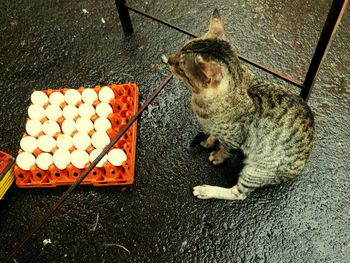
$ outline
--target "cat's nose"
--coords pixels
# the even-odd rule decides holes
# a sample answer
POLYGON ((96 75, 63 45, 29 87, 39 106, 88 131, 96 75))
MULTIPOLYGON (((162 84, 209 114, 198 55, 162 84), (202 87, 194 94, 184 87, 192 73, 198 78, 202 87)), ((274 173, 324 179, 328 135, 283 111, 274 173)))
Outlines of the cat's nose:
POLYGON ((173 55, 169 55, 167 59, 168 59, 168 64, 171 65, 176 65, 178 62, 178 56, 179 58, 178 54, 171 54, 173 55))

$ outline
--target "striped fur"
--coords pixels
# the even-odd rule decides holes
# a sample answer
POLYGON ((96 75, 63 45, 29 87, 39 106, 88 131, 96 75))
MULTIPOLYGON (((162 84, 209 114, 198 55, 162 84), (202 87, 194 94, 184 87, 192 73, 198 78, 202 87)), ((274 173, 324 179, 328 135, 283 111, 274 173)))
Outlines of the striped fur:
POLYGON ((189 42, 177 53, 169 57, 169 66, 173 73, 181 79, 192 92, 192 109, 203 129, 209 136, 210 141, 205 141, 200 144, 205 147, 214 145, 215 139, 221 143, 220 150, 211 153, 209 159, 213 164, 219 164, 231 156, 230 150, 239 148, 245 153, 245 165, 240 174, 238 182, 233 188, 223 188, 214 186, 202 185, 194 188, 194 195, 200 198, 215 198, 235 200, 241 200, 245 198, 255 189, 262 186, 281 183, 297 176, 303 169, 307 161, 313 146, 314 132, 314 121, 312 112, 306 103, 298 96, 291 93, 283 86, 258 80, 248 68, 240 64, 237 56, 224 34, 223 23, 216 10, 214 11, 208 33, 202 37, 189 42))

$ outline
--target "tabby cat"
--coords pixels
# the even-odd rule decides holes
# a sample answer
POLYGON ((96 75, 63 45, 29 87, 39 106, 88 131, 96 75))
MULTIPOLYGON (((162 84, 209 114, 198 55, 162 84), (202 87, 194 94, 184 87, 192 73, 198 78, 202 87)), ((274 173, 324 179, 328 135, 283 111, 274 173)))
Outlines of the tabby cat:
POLYGON ((238 183, 231 188, 203 185, 194 187, 193 194, 202 199, 215 198, 233 200, 243 200, 255 189, 262 186, 280 183, 295 177, 301 172, 307 161, 313 146, 314 132, 314 121, 312 112, 304 100, 300 97, 291 93, 285 87, 257 79, 249 69, 240 63, 238 57, 228 41, 224 29, 224 24, 216 8, 211 17, 209 31, 203 36, 190 41, 178 52, 168 57, 168 63, 173 74, 181 79, 192 93, 192 109, 208 138, 200 143, 204 148, 212 148, 217 141, 221 144, 219 150, 210 152, 209 160, 216 166, 232 156, 229 150, 241 148, 245 156, 244 167, 239 176, 238 183))

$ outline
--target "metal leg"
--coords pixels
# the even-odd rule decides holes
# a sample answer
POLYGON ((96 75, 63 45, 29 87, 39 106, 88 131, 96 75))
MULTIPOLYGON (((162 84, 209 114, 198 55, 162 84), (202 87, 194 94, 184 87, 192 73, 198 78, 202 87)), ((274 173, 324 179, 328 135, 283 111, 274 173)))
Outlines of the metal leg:
MULTIPOLYGON (((239 54, 238 55, 239 59, 243 60, 245 62, 254 66, 279 78, 297 87, 302 88, 303 88, 303 84, 299 81, 285 74, 269 68, 261 64, 251 60, 239 54)), ((144 12, 132 7, 132 6, 125 4, 123 4, 127 9, 141 15, 151 19, 164 25, 183 33, 189 36, 194 38, 198 37, 198 36, 190 32, 176 26, 160 19, 154 16, 144 12)))
POLYGON ((322 31, 317 45, 306 76, 303 85, 304 86, 301 91, 300 95, 303 99, 308 100, 315 80, 319 70, 322 62, 326 54, 331 42, 338 27, 345 10, 349 0, 333 0, 333 2, 322 31))
MULTIPOLYGON (((349 0, 333 0, 332 5, 323 28, 316 48, 307 73, 303 83, 300 82, 285 74, 273 70, 239 55, 239 58, 244 61, 273 75, 286 81, 300 88, 301 88, 300 96, 306 100, 309 98, 312 88, 320 67, 330 45, 334 35, 344 14, 346 8, 348 4, 349 0)), ((116 0, 119 15, 122 23, 123 29, 125 34, 131 34, 133 30, 128 10, 135 12, 184 33, 192 37, 196 37, 196 35, 175 26, 139 10, 127 5, 125 0, 116 0)))
POLYGON ((119 16, 123 29, 125 35, 131 35, 133 31, 133 29, 129 13, 128 8, 125 6, 126 0, 115 0, 119 16))

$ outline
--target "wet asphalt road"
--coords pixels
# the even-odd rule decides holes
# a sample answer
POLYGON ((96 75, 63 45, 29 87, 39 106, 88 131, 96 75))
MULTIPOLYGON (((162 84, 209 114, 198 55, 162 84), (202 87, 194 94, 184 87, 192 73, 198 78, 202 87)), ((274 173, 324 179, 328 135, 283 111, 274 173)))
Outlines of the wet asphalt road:
MULTIPOLYGON (((191 188, 202 183, 224 186, 231 186, 240 166, 235 159, 220 167, 214 167, 207 162, 208 152, 188 146, 200 128, 190 111, 190 94, 179 81, 173 80, 157 98, 139 122, 137 153, 136 184, 127 188, 105 188, 81 187, 71 195, 65 203, 20 252, 16 257, 17 262, 335 262, 349 262, 350 256, 350 164, 349 160, 350 144, 350 88, 350 17, 347 13, 324 63, 309 102, 315 114, 317 131, 316 144, 307 167, 297 180, 282 185, 258 190, 248 199, 240 202, 194 199, 191 188), (51 244, 43 245, 44 239, 51 239, 51 244)), ((30 95, 33 89, 90 87, 99 84, 136 82, 140 89, 140 102, 144 102, 152 91, 169 71, 161 61, 161 56, 177 50, 189 37, 132 13, 135 32, 130 38, 123 35, 113 1, 69 1, 65 0, 47 1, 5 1, 0 2, 0 101, 1 105, 0 126, 0 149, 15 155, 19 147, 19 140, 23 131, 30 95)), ((218 7, 227 24, 227 32, 241 54, 300 79, 305 74, 331 1, 274 1, 270 0, 246 1, 158 1, 129 1, 129 3, 197 34, 205 33, 208 19, 214 7, 218 7)), ((56 201, 66 188, 46 189, 19 189, 12 187, 0 205, 0 258, 10 251, 22 234, 56 201)), ((276 80, 256 69, 261 77, 276 80)))

